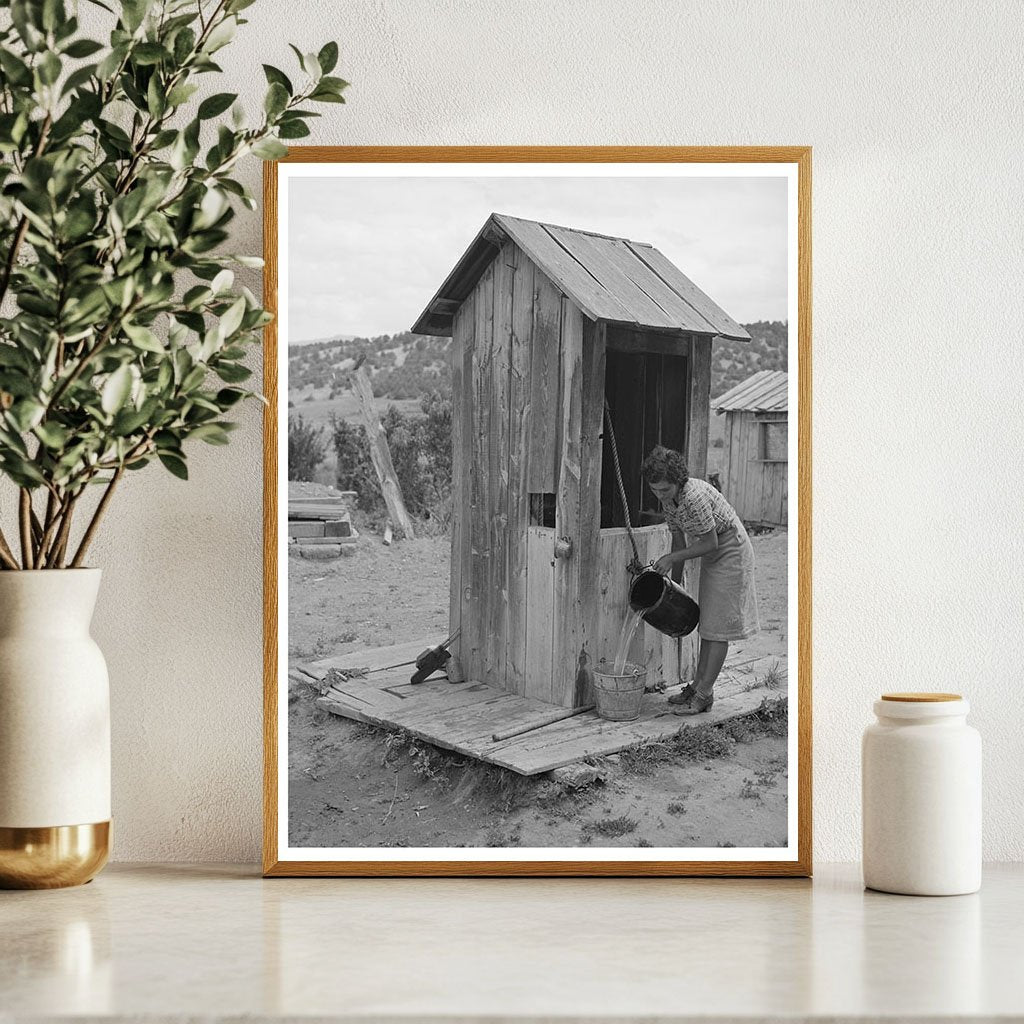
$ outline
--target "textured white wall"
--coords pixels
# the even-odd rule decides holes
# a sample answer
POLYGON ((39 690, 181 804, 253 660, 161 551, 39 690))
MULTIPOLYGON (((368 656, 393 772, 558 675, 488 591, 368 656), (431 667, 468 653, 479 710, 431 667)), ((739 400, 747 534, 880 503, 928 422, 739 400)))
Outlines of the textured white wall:
MULTIPOLYGON (((339 73, 354 82, 349 101, 315 123, 312 144, 808 144, 814 147, 814 558, 815 850, 819 860, 859 858, 859 738, 874 696, 883 689, 958 689, 970 697, 986 751, 986 856, 1024 859, 1021 581, 1022 371, 1022 22, 1019 2, 644 2, 621 0, 538 2, 260 0, 225 60, 225 88, 256 99, 262 89, 261 61, 289 65, 288 40, 307 50, 333 37, 343 48, 339 73)), ((261 444, 258 411, 252 407, 233 447, 199 451, 188 486, 154 470, 132 479, 95 554, 106 574, 95 633, 109 659, 113 682, 116 857, 120 859, 257 859, 260 838, 261 444)), ((239 220, 237 250, 259 252, 260 222, 256 216, 239 220)))

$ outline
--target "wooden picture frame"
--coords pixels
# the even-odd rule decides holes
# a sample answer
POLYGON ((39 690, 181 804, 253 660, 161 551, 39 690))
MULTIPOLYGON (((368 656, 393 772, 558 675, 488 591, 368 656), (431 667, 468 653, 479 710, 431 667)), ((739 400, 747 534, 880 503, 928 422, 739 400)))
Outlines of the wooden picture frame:
MULTIPOLYGON (((809 147, 293 147, 284 161, 264 165, 264 304, 276 317, 264 332, 264 392, 268 401, 264 419, 264 776, 263 872, 266 877, 311 876, 461 876, 466 875, 521 876, 810 876, 812 867, 811 656, 811 151, 809 147), (797 437, 789 442, 797 462, 795 477, 783 465, 783 502, 787 501, 787 479, 797 480, 798 501, 791 504, 790 516, 796 513, 796 536, 789 549, 789 624, 796 620, 796 634, 788 639, 790 653, 796 652, 797 678, 794 701, 790 699, 789 772, 791 776, 795 752, 796 779, 788 781, 790 833, 781 854, 759 857, 723 850, 720 858, 715 856, 688 857, 685 847, 678 847, 680 856, 648 856, 630 850, 629 855, 582 846, 557 856, 527 856, 528 851, 509 848, 507 855, 475 848, 458 856, 435 856, 432 851, 411 851, 396 858, 396 851, 367 846, 338 857, 289 847, 285 832, 284 797, 286 793, 282 742, 281 715, 289 703, 281 698, 287 683, 282 645, 286 641, 279 620, 281 588, 287 585, 287 568, 281 564, 281 553, 287 549, 287 539, 283 534, 280 475, 285 457, 281 452, 281 405, 289 397, 279 393, 281 360, 289 354, 286 345, 279 351, 280 325, 288 310, 279 308, 279 268, 282 262, 281 219, 284 212, 279 205, 282 181, 297 164, 329 173, 331 168, 339 168, 339 173, 366 172, 365 164, 380 167, 403 165, 403 173, 413 178, 421 168, 439 168, 445 174, 445 165, 458 165, 459 174, 471 178, 475 170, 493 165, 529 165, 532 173, 538 175, 574 164, 585 178, 588 167, 607 169, 609 165, 620 165, 624 173, 704 174, 711 178, 724 173, 777 174, 787 176, 788 188, 789 342, 790 367, 795 357, 799 377, 789 382, 790 403, 797 399, 797 437), (791 835, 794 821, 796 836, 791 835), (795 581, 797 593, 791 591, 795 581)), ((631 345, 657 359, 657 352, 679 352, 680 328, 647 331, 646 340, 600 308, 587 309, 587 302, 600 303, 600 295, 581 297, 582 291, 569 294, 570 307, 574 298, 583 313, 573 312, 571 322, 565 313, 568 289, 563 288, 560 298, 563 331, 570 340, 560 342, 563 362, 565 346, 578 345, 581 355, 574 371, 583 375, 605 373, 607 352, 623 353, 621 366, 627 366, 631 345), (601 366, 589 354, 600 351, 601 366)), ((545 241, 528 237, 531 227, 521 227, 516 218, 490 219, 475 240, 465 239, 470 248, 435 295, 423 294, 423 312, 416 326, 439 332, 449 329, 457 336, 452 346, 458 346, 459 317, 467 318, 459 289, 480 287, 473 284, 480 264, 490 259, 494 245, 502 252, 524 253, 543 262, 543 255, 532 247, 545 241)), ((560 528, 564 523, 562 507, 578 507, 581 490, 588 494, 601 486, 601 463, 599 455, 596 468, 584 459, 575 472, 554 480, 560 528)), ((703 386, 706 404, 709 382, 699 379, 703 373, 710 374, 710 362, 702 370, 697 351, 706 342, 706 351, 711 352, 711 334, 689 334, 689 359, 684 386, 690 402, 703 386)), ((600 409, 573 402, 558 410, 559 423, 564 416, 565 430, 602 431, 600 409)), ((552 673, 552 702, 571 708, 581 695, 573 692, 575 666, 559 664, 556 656, 552 673)), ((680 435, 690 462, 703 469, 707 453, 707 433, 702 441, 690 423, 680 435)), ((498 661, 486 652, 486 639, 479 641, 479 658, 472 652, 466 655, 473 681, 498 661)), ((467 433, 481 430, 470 409, 466 414, 470 419, 458 426, 463 407, 457 398, 453 416, 456 448, 467 433)), ((570 538, 583 548, 575 565, 584 565, 599 557, 595 540, 583 531, 570 538)), ((583 588, 590 594, 593 577, 583 577, 578 569, 575 576, 555 577, 557 586, 583 588)), ((713 302, 703 315, 714 324, 713 333, 728 332, 731 318, 715 319, 722 312, 713 302)), ((529 604, 506 602, 506 616, 524 615, 529 604)), ((460 529, 471 535, 473 526, 456 512, 456 545, 460 529)), ((696 288, 685 302, 698 308, 707 297, 696 288)), ((477 372, 470 356, 465 356, 464 364, 455 374, 477 372)), ((460 596, 453 585, 451 616, 459 615, 460 596)), ((531 481, 530 494, 537 499, 549 488, 531 481)), ((513 401, 512 420, 495 429, 519 430, 513 401)), ((523 488, 518 515, 530 515, 523 488)), ((509 350, 504 355, 513 369, 518 354, 509 350)), ((508 266, 515 272, 524 256, 516 255, 508 266)), ((510 298, 508 314, 511 319, 520 315, 510 298)), ((607 236, 590 236, 616 243, 627 239, 607 236)), ((509 449, 510 441, 507 435, 495 442, 509 449)), ((756 425, 751 432, 756 444, 762 427, 756 425)), ((579 628, 571 624, 551 626, 553 630, 579 628)), ((672 268, 661 270, 661 278, 671 278, 672 268)), ((460 474, 459 460, 456 456, 452 473, 460 474)), ((516 673, 503 669, 506 682, 516 673)), ((773 468, 773 463, 762 459, 765 470, 773 468)), ((541 504, 535 502, 536 516, 542 515, 541 504)), ((692 284, 680 276, 687 285, 677 285, 676 292, 692 284)), ((509 682, 510 693, 514 685, 522 686, 522 681, 509 682)), ((615 541, 626 551, 624 538, 615 541)), ((647 242, 658 245, 658 238, 647 238, 647 242)), ((663 259, 657 251, 649 260, 663 259)), ((594 249, 595 262, 603 257, 594 249)), ((512 330, 513 346, 518 335, 512 330)), ((689 721, 676 719, 677 726, 689 721)), ((608 544, 614 541, 609 530, 608 544)), ((499 295, 500 282, 493 294, 499 295)), ((634 247, 634 254, 645 255, 634 247)), ((588 229, 586 224, 573 226, 588 229)))

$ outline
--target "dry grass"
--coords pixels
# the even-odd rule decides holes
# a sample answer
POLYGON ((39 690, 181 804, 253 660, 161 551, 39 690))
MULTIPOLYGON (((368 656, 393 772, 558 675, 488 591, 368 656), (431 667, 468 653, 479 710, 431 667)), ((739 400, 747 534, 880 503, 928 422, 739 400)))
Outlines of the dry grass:
POLYGON ((688 761, 697 763, 721 758, 729 755, 736 743, 748 743, 763 735, 785 736, 788 728, 788 705, 785 697, 764 698, 756 710, 744 716, 719 723, 684 726, 669 739, 657 741, 642 741, 620 751, 621 768, 626 775, 647 776, 655 774, 661 766, 671 762, 688 761))
POLYGON ((626 814, 615 818, 608 818, 597 821, 587 822, 582 826, 581 835, 582 841, 589 844, 595 837, 612 838, 617 838, 635 831, 639 823, 637 819, 633 819, 626 814))

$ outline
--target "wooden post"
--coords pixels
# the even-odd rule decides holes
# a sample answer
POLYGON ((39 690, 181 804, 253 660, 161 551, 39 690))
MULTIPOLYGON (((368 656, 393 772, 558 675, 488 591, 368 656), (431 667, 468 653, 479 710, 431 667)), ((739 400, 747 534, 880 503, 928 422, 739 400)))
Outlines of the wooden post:
POLYGON ((353 373, 354 389, 359 400, 370 445, 370 456, 377 474, 389 514, 403 536, 408 539, 415 538, 412 521, 406 509, 386 438, 374 406, 372 387, 366 371, 360 366, 353 373))
MULTIPOLYGON (((712 340, 710 336, 691 335, 690 350, 690 377, 691 385, 689 411, 688 445, 686 456, 689 471, 692 476, 703 479, 706 475, 709 425, 712 357, 712 340)), ((680 640, 680 677, 684 683, 693 677, 698 655, 698 634, 695 632, 680 640)), ((686 563, 682 582, 687 591, 696 599, 699 593, 700 560, 691 560, 686 563)))

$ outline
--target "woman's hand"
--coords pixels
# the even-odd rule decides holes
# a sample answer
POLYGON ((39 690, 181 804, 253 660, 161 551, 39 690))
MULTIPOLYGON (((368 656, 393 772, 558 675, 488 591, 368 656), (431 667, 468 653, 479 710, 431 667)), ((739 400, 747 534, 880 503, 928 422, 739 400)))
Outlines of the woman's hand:
POLYGON ((654 564, 654 570, 664 575, 670 575, 674 569, 678 566, 679 560, 674 553, 669 553, 658 559, 654 564))

